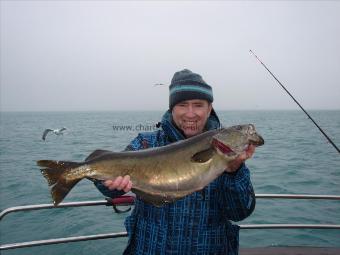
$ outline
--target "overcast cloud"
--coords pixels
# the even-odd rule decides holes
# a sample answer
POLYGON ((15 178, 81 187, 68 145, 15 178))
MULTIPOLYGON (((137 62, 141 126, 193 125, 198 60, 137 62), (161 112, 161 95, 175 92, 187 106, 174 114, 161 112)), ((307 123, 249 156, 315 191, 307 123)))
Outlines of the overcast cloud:
POLYGON ((217 1, 213 2, 195 1, 136 1, 1 1, 1 98, 0 105, 2 111, 32 111, 57 110, 61 111, 94 110, 166 110, 168 106, 168 86, 152 86, 157 83, 169 84, 174 72, 186 68, 201 74, 206 82, 212 85, 215 98, 214 107, 219 110, 238 109, 299 109, 296 105, 249 52, 251 48, 300 102, 307 109, 340 109, 340 1, 257 1, 251 2, 217 1))

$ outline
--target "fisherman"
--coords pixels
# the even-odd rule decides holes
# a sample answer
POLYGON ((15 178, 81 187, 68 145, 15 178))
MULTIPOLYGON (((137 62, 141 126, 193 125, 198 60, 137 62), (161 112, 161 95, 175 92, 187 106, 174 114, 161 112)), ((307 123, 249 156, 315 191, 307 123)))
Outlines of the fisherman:
MULTIPOLYGON (((126 217, 125 224, 129 239, 124 254, 184 254, 226 254, 233 255, 238 254, 239 240, 239 226, 233 224, 229 221, 239 221, 244 219, 252 213, 255 207, 255 197, 250 178, 249 170, 244 162, 251 157, 255 151, 255 145, 249 145, 248 149, 225 167, 225 172, 200 192, 196 192, 177 201, 160 207, 156 207, 143 201, 137 197, 135 201, 135 206, 130 216, 126 217)), ((161 129, 153 132, 140 133, 126 148, 126 150, 140 150, 148 148, 164 146, 174 142, 195 136, 209 130, 216 129, 221 125, 217 115, 212 106, 213 94, 211 86, 206 83, 199 74, 194 73, 187 69, 174 73, 170 84, 169 109, 164 115, 160 124, 161 129)), ((95 185, 105 196, 116 197, 130 191, 133 186, 129 176, 120 176, 113 180, 95 181, 95 185)))

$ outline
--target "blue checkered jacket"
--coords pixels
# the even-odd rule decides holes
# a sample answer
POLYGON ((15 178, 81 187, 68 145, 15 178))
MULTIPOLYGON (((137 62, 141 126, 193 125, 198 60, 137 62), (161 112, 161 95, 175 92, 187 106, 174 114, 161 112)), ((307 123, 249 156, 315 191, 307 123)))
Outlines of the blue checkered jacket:
MULTIPOLYGON (((126 218, 125 224, 129 238, 128 245, 124 253, 137 255, 141 254, 174 254, 178 255, 199 254, 226 254, 233 255, 238 254, 239 232, 239 227, 229 221, 240 221, 251 214, 255 206, 255 198, 248 168, 243 164, 235 174, 224 173, 200 192, 196 192, 177 201, 160 207, 150 205, 137 198, 131 215, 126 218)), ((162 129, 154 132, 141 133, 127 146, 127 150, 138 150, 150 147, 160 147, 185 138, 174 126, 171 121, 171 114, 169 110, 163 117, 161 124, 162 129)), ((207 130, 217 128, 221 125, 214 111, 210 117, 206 126, 207 130)), ((120 193, 110 192, 97 183, 97 187, 101 190, 104 195, 115 196, 120 193)))

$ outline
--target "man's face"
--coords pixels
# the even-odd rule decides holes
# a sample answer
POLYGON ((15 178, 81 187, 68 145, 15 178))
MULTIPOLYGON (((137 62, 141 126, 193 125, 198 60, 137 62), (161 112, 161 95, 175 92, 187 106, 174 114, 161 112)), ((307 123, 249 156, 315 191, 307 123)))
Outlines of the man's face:
POLYGON ((182 130, 187 138, 194 136, 203 132, 204 127, 212 109, 212 105, 208 101, 199 99, 195 99, 193 100, 189 100, 183 101, 177 104, 173 108, 172 113, 173 119, 178 128, 182 130))

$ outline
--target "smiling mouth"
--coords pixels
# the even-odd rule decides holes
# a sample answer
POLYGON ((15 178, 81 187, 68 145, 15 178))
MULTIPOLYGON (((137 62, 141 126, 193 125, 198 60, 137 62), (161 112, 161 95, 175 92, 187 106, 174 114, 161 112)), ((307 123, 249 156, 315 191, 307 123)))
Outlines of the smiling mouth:
POLYGON ((184 126, 197 126, 197 122, 195 121, 186 121, 182 124, 184 124, 184 126))
POLYGON ((182 126, 183 129, 198 130, 198 126, 197 122, 193 122, 189 121, 191 122, 184 122, 182 126))
POLYGON ((235 153, 231 148, 218 140, 214 138, 212 142, 212 145, 216 148, 221 152, 224 154, 228 154, 235 153))

